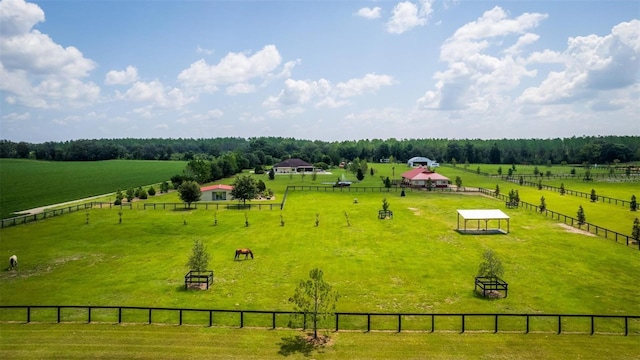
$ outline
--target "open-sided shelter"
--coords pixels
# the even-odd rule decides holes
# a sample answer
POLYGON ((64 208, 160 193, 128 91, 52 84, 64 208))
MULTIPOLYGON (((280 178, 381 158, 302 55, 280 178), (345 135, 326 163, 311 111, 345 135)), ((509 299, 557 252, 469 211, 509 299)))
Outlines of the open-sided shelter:
POLYGON ((501 233, 505 234, 509 233, 509 216, 500 210, 498 209, 490 209, 486 210, 478 209, 472 210, 457 210, 458 216, 457 231, 462 233, 481 234, 501 233), (497 228, 488 228, 488 222, 497 220, 497 228), (475 221, 477 225, 475 228, 469 227, 467 226, 469 221, 475 221), (502 229, 501 224, 503 220, 506 222, 506 231, 502 229), (484 221, 484 227, 480 227, 480 221, 484 221), (463 221, 462 223, 463 227, 461 229, 461 217, 463 221))

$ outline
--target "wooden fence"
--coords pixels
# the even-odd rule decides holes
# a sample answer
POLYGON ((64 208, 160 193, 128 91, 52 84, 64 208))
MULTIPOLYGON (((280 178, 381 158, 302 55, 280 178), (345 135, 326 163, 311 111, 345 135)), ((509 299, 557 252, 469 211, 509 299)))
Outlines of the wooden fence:
MULTIPOLYGON (((420 329, 409 329, 418 332, 452 331, 463 332, 482 332, 561 333, 583 334, 616 333, 627 336, 640 336, 640 315, 553 314, 481 313, 381 313, 354 312, 337 312, 333 314, 335 321, 335 331, 389 331, 402 332, 406 323, 418 319, 426 325, 420 329), (375 327, 374 319, 392 319, 393 325, 375 327), (356 318, 350 325, 341 327, 341 323, 350 318, 356 318), (474 321, 481 318, 485 320, 480 322, 474 321), (608 331, 598 330, 600 326, 608 331)), ((307 330, 307 313, 288 311, 234 310, 148 307, 109 306, 1 305, 0 310, 0 322, 76 323, 81 322, 92 323, 100 316, 99 323, 132 323, 176 325, 190 325, 265 328, 290 328, 290 318, 294 315, 302 317, 302 329, 307 330), (217 321, 223 314, 232 315, 235 319, 232 324, 217 321), (158 313, 171 314, 170 319, 155 319, 153 315, 158 313), (194 314, 202 315, 197 319, 188 317, 194 314)))
POLYGON ((127 208, 132 209, 132 204, 128 203, 120 205, 113 205, 113 203, 107 202, 91 202, 87 203, 54 209, 50 210, 46 210, 36 214, 26 215, 3 219, 0 222, 0 228, 9 227, 24 224, 70 213, 95 208, 109 208, 118 207, 122 209, 127 208))
MULTIPOLYGON (((586 222, 580 225, 578 219, 570 216, 547 209, 540 211, 540 207, 536 205, 522 201, 520 201, 517 206, 540 213, 569 225, 587 231, 595 235, 604 237, 619 242, 626 243, 627 246, 637 245, 640 251, 640 242, 634 240, 632 236, 623 234, 597 225, 586 222)), ((479 191, 486 195, 496 197, 494 190, 480 188, 479 191)), ((497 198, 508 203, 509 197, 503 194, 499 194, 497 198)))

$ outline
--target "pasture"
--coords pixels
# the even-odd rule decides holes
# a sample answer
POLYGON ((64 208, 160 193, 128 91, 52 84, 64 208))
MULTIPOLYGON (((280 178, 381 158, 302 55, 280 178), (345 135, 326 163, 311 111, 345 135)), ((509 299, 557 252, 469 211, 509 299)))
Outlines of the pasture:
POLYGON ((135 188, 168 180, 173 175, 181 173, 187 163, 180 161, 147 161, 119 160, 88 162, 53 162, 13 159, 0 159, 0 218, 10 217, 13 212, 115 192, 119 189, 135 188))
MULTIPOLYGON (((525 209, 504 209, 504 204, 492 197, 454 193, 410 192, 403 198, 397 192, 290 191, 284 210, 162 210, 122 209, 122 224, 117 209, 94 209, 1 230, 0 255, 19 254, 19 271, 1 271, 1 305, 106 305, 258 310, 292 310, 287 299, 312 267, 319 267, 340 295, 336 310, 343 312, 507 313, 638 314, 637 298, 640 288, 636 280, 640 267, 640 251, 608 240, 568 230, 555 221, 525 209), (511 217, 509 235, 462 235, 456 231, 456 209, 500 208, 511 217), (497 300, 482 299, 473 293, 473 281, 484 249, 493 249, 503 261, 510 296, 497 300), (186 264, 195 239, 203 240, 211 255, 210 268, 215 271, 213 287, 207 291, 184 291, 183 276, 189 271, 186 264), (251 247, 256 259, 234 261, 234 249, 241 247, 251 247), (395 215, 391 221, 376 219, 384 197, 395 215)), ((276 194, 279 203, 287 185, 315 185, 336 180, 337 173, 316 179, 282 176, 273 181, 263 180, 276 194)), ((587 221, 613 228, 617 219, 608 219, 606 214, 633 217, 627 209, 599 203, 587 211, 587 221), (591 219, 601 213, 604 224, 591 219)), ((551 193, 504 182, 500 184, 503 194, 517 187, 523 200, 536 204, 541 194, 551 199, 551 193)), ((370 164, 379 172, 365 179, 361 185, 381 186, 380 176, 402 173, 388 165, 370 164)), ((466 186, 484 186, 493 190, 496 180, 460 172, 466 186)), ((617 346, 633 348, 627 339, 606 337, 599 345, 611 351, 617 346)), ((568 216, 589 200, 565 196, 557 203, 566 202, 568 216)), ((346 333, 336 336, 336 354, 344 337, 356 342, 376 342, 346 333)), ((341 320, 345 327, 360 331, 367 325, 358 319, 341 320)), ((178 202, 176 193, 149 198, 148 202, 178 202)), ((549 339, 516 337, 515 343, 548 343, 549 339)), ((630 329, 633 340, 640 332, 640 322, 632 319, 630 329)), ((458 170, 444 167, 438 171, 454 179, 458 170)), ((253 319, 245 326, 265 326, 265 319, 253 319)), ((412 335, 400 335, 399 344, 415 341, 412 335)), ((605 331, 619 331, 619 324, 603 324, 605 331)), ((3 310, 0 320, 11 320, 16 315, 3 310)), ((619 231, 630 234, 630 223, 624 224, 619 231)), ((374 325, 385 330, 389 325, 382 321, 374 325)), ((553 329, 553 324, 539 324, 541 329, 553 329)), ((158 319, 171 318, 172 314, 158 314, 158 319)), ((547 201, 549 209, 556 209, 556 202, 547 201)), ((550 349, 549 358, 562 356, 550 349)), ((602 196, 609 184, 602 183, 602 196)), ((1 325, 17 331, 23 328, 1 325)), ((503 343, 504 339, 487 341, 503 343)), ((260 338, 272 335, 252 335, 260 338)))

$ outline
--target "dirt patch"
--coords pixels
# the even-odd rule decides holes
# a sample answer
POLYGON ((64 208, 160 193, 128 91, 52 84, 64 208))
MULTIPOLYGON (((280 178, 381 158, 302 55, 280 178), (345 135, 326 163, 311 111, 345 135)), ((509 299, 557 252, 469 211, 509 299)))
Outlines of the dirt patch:
POLYGON ((557 225, 565 229, 567 232, 581 234, 588 236, 591 236, 595 237, 596 235, 589 232, 588 231, 577 228, 574 227, 563 223, 557 225))
POLYGON ((410 210, 414 213, 414 215, 418 216, 422 214, 421 213, 419 209, 411 207, 407 208, 410 210))

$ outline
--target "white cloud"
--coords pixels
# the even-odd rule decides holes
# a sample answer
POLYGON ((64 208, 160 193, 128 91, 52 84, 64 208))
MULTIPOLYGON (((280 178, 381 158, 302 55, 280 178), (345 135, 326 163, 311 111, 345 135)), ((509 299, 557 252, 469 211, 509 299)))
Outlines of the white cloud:
POLYGON ((215 65, 210 65, 203 59, 192 64, 178 75, 178 79, 185 87, 201 91, 210 92, 217 91, 220 85, 225 85, 243 83, 247 83, 255 78, 266 77, 280 65, 282 59, 275 45, 266 45, 264 48, 250 56, 244 53, 236 53, 230 52, 215 65))
MULTIPOLYGON (((589 98, 601 97, 603 92, 625 88, 640 82, 640 67, 637 62, 640 57, 640 20, 634 20, 621 23, 613 27, 610 34, 603 36, 592 35, 579 37, 569 38, 566 51, 551 58, 553 60, 561 60, 565 68, 561 71, 550 72, 539 86, 526 89, 518 100, 522 103, 534 103, 538 104, 568 102, 589 98)), ((539 61, 545 58, 539 55, 535 59, 539 61)))
POLYGON ((341 82, 336 85, 336 89, 341 97, 350 97, 360 95, 364 93, 374 92, 384 86, 389 86, 395 83, 392 76, 386 75, 366 74, 363 78, 357 79, 351 79, 346 82, 341 82))
POLYGON ((3 116, 2 117, 3 120, 9 122, 19 122, 29 120, 31 117, 30 113, 26 112, 27 113, 20 114, 13 112, 14 113, 10 113, 3 116))
POLYGON ((131 101, 140 102, 150 102, 152 107, 153 106, 164 108, 180 108, 194 101, 196 97, 188 97, 183 94, 182 90, 165 86, 160 82, 158 81, 145 82, 137 81, 123 94, 116 92, 119 98, 131 101))
POLYGON ((509 18, 507 13, 498 6, 482 14, 478 20, 463 25, 441 46, 440 59, 448 64, 448 68, 434 75, 436 82, 434 90, 429 90, 417 102, 419 107, 428 109, 451 110, 474 109, 482 112, 491 107, 502 106, 508 99, 508 93, 519 85, 523 77, 534 77, 537 71, 526 68, 527 61, 519 55, 522 49, 538 39, 538 35, 528 32, 548 16, 544 14, 524 14, 514 18, 509 18), (515 34, 522 34, 511 47, 503 38, 515 34))
POLYGON ((203 48, 199 45, 197 45, 196 52, 196 53, 201 54, 210 55, 214 53, 214 50, 210 49, 207 49, 203 48))
POLYGON ((55 42, 47 35, 32 29, 37 23, 44 21, 44 12, 37 5, 18 0, 5 0, 0 2, 0 67, 0 90, 13 94, 6 100, 29 107, 42 108, 60 108, 64 106, 78 106, 94 101, 98 98, 101 89, 93 83, 83 81, 96 66, 93 60, 85 58, 77 48, 70 46, 65 48, 55 42))
POLYGON ((346 105, 348 102, 344 100, 336 100, 336 98, 348 98, 374 92, 385 86, 389 86, 395 83, 393 77, 386 75, 366 74, 364 77, 350 80, 333 85, 327 79, 321 79, 317 81, 287 79, 285 82, 285 88, 276 96, 269 97, 263 104, 265 107, 274 108, 282 106, 304 105, 311 102, 315 107, 323 107, 334 108, 346 105))
POLYGON ((418 4, 408 1, 401 2, 397 4, 392 11, 392 15, 387 24, 386 28, 389 33, 400 34, 405 32, 417 26, 424 26, 427 22, 427 20, 433 11, 432 4, 434 0, 420 0, 418 4))
POLYGON ((123 85, 132 83, 138 80, 138 76, 137 69, 132 66, 127 66, 126 70, 122 71, 118 71, 114 70, 108 72, 105 77, 105 85, 123 85))
POLYGON ((356 12, 357 17, 358 16, 363 17, 369 19, 375 19, 380 18, 381 14, 381 9, 380 7, 368 8, 370 7, 365 7, 360 9, 356 12))
POLYGON ((246 94, 255 92, 256 88, 255 85, 247 83, 238 83, 233 85, 226 88, 226 94, 231 95, 246 94))

